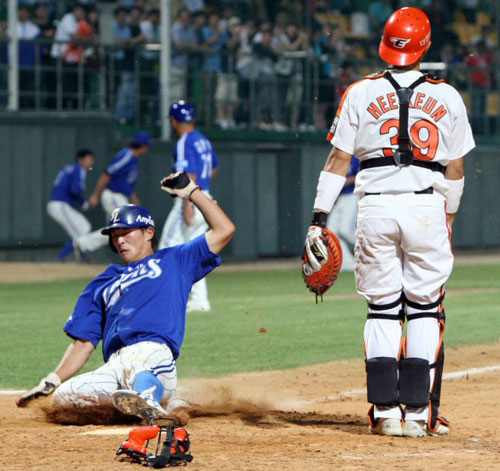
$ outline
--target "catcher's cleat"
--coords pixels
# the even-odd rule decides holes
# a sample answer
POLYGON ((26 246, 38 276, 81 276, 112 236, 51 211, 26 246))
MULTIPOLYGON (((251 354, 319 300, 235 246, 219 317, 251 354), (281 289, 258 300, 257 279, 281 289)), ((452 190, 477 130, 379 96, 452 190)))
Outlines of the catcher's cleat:
POLYGON ((403 436, 403 431, 402 424, 400 419, 390 418, 381 418, 377 420, 375 425, 370 425, 370 430, 372 434, 375 434, 387 436, 403 436))
POLYGON ((409 420, 405 422, 403 428, 403 436, 417 438, 428 436, 441 436, 449 434, 449 426, 441 422, 438 422, 434 430, 429 430, 425 421, 415 421, 409 420))
POLYGON ((144 419, 149 422, 164 418, 168 418, 168 414, 154 398, 150 395, 143 396, 132 390, 118 390, 113 393, 112 398, 113 405, 121 412, 128 415, 135 415, 144 419))

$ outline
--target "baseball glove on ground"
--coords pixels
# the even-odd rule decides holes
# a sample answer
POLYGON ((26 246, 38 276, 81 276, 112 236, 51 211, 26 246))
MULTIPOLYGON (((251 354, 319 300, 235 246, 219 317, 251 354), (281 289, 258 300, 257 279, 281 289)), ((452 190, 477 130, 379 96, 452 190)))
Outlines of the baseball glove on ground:
POLYGON ((306 238, 303 258, 302 271, 302 275, 308 289, 316 295, 316 303, 318 296, 322 297, 325 292, 333 285, 342 266, 342 251, 340 243, 338 239, 329 229, 314 225, 309 228, 306 238))

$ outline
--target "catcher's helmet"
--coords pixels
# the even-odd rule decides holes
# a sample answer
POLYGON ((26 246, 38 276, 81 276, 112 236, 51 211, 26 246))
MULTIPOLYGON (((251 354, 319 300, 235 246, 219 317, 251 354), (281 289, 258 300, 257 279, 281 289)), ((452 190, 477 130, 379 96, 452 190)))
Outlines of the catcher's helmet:
POLYGON ((410 7, 405 7, 396 11, 391 15, 386 24, 379 48, 379 55, 387 63, 397 66, 405 66, 410 65, 416 62, 421 58, 431 45, 431 26, 427 15, 422 11, 416 8, 410 7))
POLYGON ((190 123, 194 121, 195 117, 195 112, 193 106, 184 100, 180 100, 170 106, 169 116, 180 122, 186 122, 190 123))

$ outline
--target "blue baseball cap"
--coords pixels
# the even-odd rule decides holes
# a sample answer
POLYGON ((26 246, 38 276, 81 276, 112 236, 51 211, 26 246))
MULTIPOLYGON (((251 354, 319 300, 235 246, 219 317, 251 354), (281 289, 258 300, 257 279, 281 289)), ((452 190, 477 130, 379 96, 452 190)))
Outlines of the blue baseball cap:
POLYGON ((169 116, 180 122, 186 122, 190 123, 194 121, 195 117, 195 112, 193 106, 184 100, 181 100, 171 105, 169 113, 169 116))
POLYGON ((151 147, 152 146, 152 142, 149 133, 145 131, 138 131, 134 134, 133 141, 133 142, 139 145, 143 145, 151 147))

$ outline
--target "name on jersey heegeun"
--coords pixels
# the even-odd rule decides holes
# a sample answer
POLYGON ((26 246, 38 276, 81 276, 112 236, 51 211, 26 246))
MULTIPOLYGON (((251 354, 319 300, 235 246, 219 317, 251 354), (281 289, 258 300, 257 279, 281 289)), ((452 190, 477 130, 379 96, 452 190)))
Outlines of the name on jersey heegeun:
MULTIPOLYGON (((419 92, 414 94, 414 98, 410 101, 409 108, 412 109, 418 109, 429 115, 434 122, 440 121, 448 112, 444 105, 439 104, 435 98, 424 93, 419 92)), ((367 111, 377 120, 386 113, 392 110, 397 110, 399 106, 398 100, 395 92, 391 92, 384 95, 381 95, 371 102, 367 108, 367 111)))

